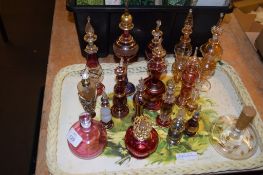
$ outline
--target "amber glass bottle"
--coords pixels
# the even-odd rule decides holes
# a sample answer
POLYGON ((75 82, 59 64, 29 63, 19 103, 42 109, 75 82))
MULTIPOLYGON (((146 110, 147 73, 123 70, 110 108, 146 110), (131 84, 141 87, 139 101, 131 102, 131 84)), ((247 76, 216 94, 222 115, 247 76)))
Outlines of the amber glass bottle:
POLYGON ((172 69, 175 83, 179 83, 181 81, 182 73, 184 69, 186 64, 186 60, 192 53, 192 48, 190 36, 192 32, 193 22, 192 9, 190 9, 188 14, 185 20, 184 27, 183 26, 182 31, 183 35, 180 38, 180 39, 179 43, 176 44, 174 49, 175 57, 175 61, 172 66, 172 69))
POLYGON ((153 58, 153 54, 152 53, 154 48, 158 46, 159 40, 161 38, 162 38, 163 33, 160 29, 161 24, 161 20, 157 20, 156 23, 156 28, 153 30, 152 31, 153 38, 148 45, 145 50, 145 54, 146 58, 147 61, 151 60, 153 58))

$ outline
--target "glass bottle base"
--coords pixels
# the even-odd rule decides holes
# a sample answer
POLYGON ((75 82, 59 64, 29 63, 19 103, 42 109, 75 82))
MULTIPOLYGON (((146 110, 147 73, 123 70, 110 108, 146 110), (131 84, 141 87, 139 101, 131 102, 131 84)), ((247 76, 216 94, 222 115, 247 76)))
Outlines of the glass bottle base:
POLYGON ((235 160, 240 160, 247 159, 254 155, 256 152, 258 147, 258 143, 256 131, 252 125, 248 125, 248 127, 242 131, 242 132, 239 137, 236 138, 231 136, 233 132, 233 128, 235 128, 236 120, 236 118, 232 116, 221 116, 215 123, 212 127, 211 129, 211 133, 210 142, 215 150, 224 157, 235 160))
POLYGON ((103 124, 104 128, 109 129, 113 128, 114 124, 113 120, 112 120, 107 123, 102 122, 104 121, 99 121, 103 124))
POLYGON ((119 110, 117 108, 113 107, 111 109, 111 113, 113 117, 118 118, 122 118, 126 117, 129 113, 129 109, 126 105, 123 109, 119 110))
POLYGON ((159 101, 156 101, 152 102, 154 101, 149 101, 145 104, 145 108, 152 111, 157 111, 161 109, 162 104, 162 100, 157 100, 159 101))
POLYGON ((165 120, 164 120, 160 118, 160 115, 158 115, 156 119, 156 124, 162 127, 170 128, 169 127, 172 121, 170 117, 165 120))

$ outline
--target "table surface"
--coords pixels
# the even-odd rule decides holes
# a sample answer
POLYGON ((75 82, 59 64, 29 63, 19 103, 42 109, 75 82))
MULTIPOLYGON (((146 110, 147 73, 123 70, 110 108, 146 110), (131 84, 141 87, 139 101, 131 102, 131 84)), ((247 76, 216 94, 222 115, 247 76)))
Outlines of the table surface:
MULTIPOLYGON (((65 8, 65 0, 56 0, 53 22, 49 56, 48 61, 46 81, 42 115, 39 139, 37 161, 36 170, 36 174, 48 174, 48 170, 45 153, 46 149, 47 129, 48 118, 50 109, 52 91, 51 93, 54 78, 58 71, 62 68, 68 65, 81 63, 85 63, 85 60, 81 54, 79 45, 73 16, 65 8)), ((253 100, 262 119, 263 117, 262 113, 263 111, 263 63, 254 49, 249 40, 241 28, 234 15, 231 14, 227 16, 226 15, 223 26, 224 31, 220 40, 224 51, 223 60, 227 61, 232 66, 233 66, 239 75, 253 100)), ((109 56, 106 58, 100 59, 101 62, 111 62, 114 60, 109 56)))

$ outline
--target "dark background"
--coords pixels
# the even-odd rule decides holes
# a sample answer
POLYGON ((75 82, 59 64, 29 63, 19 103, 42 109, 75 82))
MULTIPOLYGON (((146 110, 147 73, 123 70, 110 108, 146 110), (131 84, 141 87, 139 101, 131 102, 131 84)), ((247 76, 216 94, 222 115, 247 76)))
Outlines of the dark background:
POLYGON ((0 34, 0 113, 1 151, 0 162, 0 174, 7 175, 21 175, 34 173, 39 128, 39 124, 41 119, 41 111, 43 94, 48 57, 51 31, 54 6, 55 0, 0 0, 0 14, 8 36, 8 41, 6 44, 0 34))

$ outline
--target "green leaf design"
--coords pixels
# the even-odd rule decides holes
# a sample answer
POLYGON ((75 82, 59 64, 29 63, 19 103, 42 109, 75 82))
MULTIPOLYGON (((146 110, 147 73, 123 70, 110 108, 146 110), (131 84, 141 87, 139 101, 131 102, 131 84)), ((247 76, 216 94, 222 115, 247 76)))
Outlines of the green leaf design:
MULTIPOLYGON (((200 97, 197 101, 199 105, 202 105, 202 109, 200 113, 201 117, 199 121, 199 129, 197 133, 194 137, 182 136, 181 143, 176 146, 169 146, 166 141, 168 130, 167 128, 163 128, 156 125, 155 122, 158 113, 153 111, 144 110, 144 114, 149 116, 159 136, 159 143, 156 151, 147 158, 148 162, 148 165, 153 164, 168 164, 176 162, 176 154, 195 151, 199 154, 203 154, 209 145, 209 136, 210 128, 214 119, 218 117, 218 114, 213 110, 214 102, 209 99, 204 97, 200 97)), ((128 99, 128 104, 130 112, 126 118, 120 119, 113 118, 114 123, 114 127, 108 131, 108 144, 103 154, 104 156, 111 157, 119 157, 120 159, 115 163, 121 166, 122 164, 131 160, 131 156, 125 147, 124 138, 127 128, 132 125, 131 116, 134 115, 134 111, 133 102, 131 96, 128 99)), ((180 108, 175 105, 173 109, 172 119, 173 117, 174 119, 180 108)), ((192 113, 187 113, 185 120, 188 120, 192 115, 192 113)), ((108 95, 110 100, 112 100, 113 92, 108 95)))

